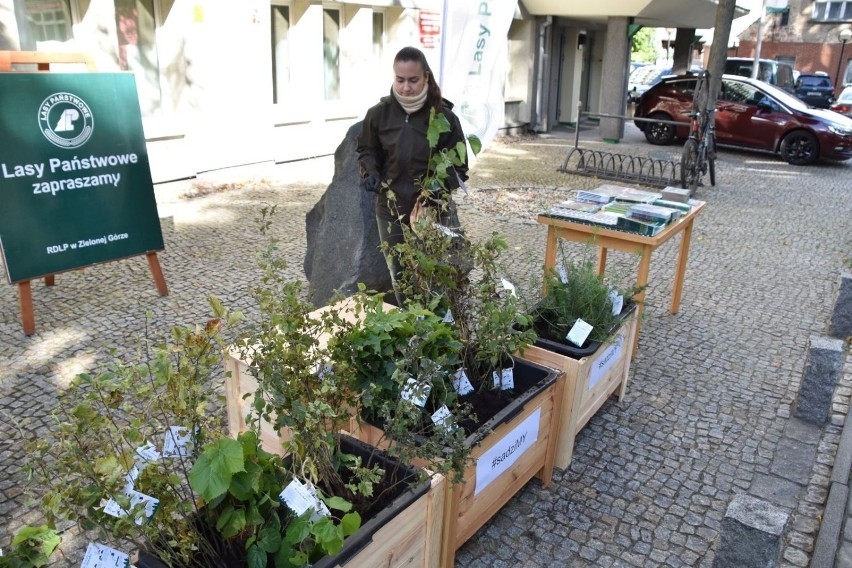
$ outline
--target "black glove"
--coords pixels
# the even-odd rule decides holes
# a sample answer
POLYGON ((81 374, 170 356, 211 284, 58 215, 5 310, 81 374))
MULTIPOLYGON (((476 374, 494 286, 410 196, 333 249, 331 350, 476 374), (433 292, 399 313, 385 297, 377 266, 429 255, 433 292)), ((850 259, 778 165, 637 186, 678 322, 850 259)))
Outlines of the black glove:
POLYGON ((364 187, 368 192, 379 193, 380 179, 378 175, 373 174, 364 179, 364 187))

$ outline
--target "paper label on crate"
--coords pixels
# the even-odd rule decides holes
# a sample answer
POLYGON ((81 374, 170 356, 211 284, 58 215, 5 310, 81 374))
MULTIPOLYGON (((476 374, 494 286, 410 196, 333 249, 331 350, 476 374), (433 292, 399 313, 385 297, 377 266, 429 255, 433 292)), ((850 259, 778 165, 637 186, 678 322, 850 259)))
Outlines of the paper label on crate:
POLYGON ((473 392, 474 388, 469 379, 464 369, 460 368, 454 374, 452 382, 454 389, 460 396, 463 396, 473 392))
POLYGON ((89 543, 83 560, 81 564, 81 568, 127 568, 129 565, 129 556, 122 552, 99 543, 89 543))
POLYGON ((625 339, 624 335, 618 335, 614 341, 605 348, 598 358, 593 361, 590 371, 588 390, 593 389, 596 384, 601 380, 615 363, 620 360, 625 339))
POLYGON ((138 505, 144 505, 145 518, 139 518, 135 520, 136 524, 141 526, 152 518, 158 508, 160 503, 159 499, 150 496, 134 490, 130 490, 125 493, 130 499, 129 510, 123 509, 114 499, 110 499, 104 507, 104 513, 119 518, 126 516, 138 505))
POLYGON ((476 468, 476 483, 473 495, 477 495, 509 468, 531 447, 536 443, 540 426, 541 408, 537 408, 534 412, 493 446, 486 451, 477 459, 476 468))
POLYGON ((139 463, 145 464, 151 462, 156 462, 160 459, 161 455, 156 449, 153 443, 147 442, 143 446, 139 446, 136 450, 136 454, 139 459, 139 463))
POLYGON ((614 288, 610 289, 609 297, 612 304, 612 314, 618 316, 621 312, 623 307, 624 299, 622 295, 618 293, 618 291, 614 288))
POLYGON ((180 426, 172 426, 166 433, 162 453, 163 457, 185 457, 189 456, 192 450, 192 440, 193 436, 190 432, 189 428, 180 426))
POLYGON ((557 266, 557 272, 561 282, 564 284, 568 284, 568 275, 567 270, 564 264, 560 263, 557 266))
POLYGON ((450 411, 446 405, 442 405, 436 412, 431 415, 431 420, 437 425, 442 427, 446 429, 450 429, 452 422, 452 415, 450 411))
POLYGON ((425 406, 431 389, 431 385, 427 383, 420 383, 412 378, 408 378, 405 387, 401 393, 401 398, 411 402, 421 408, 425 406))
POLYGON ((508 368, 506 369, 502 369, 499 373, 495 371, 492 375, 493 387, 502 390, 510 390, 514 389, 514 383, 513 368, 508 368))
POLYGON ((501 279, 501 284, 504 290, 508 291, 513 297, 517 298, 517 292, 515 286, 509 281, 505 279, 501 279))
POLYGON ((592 326, 580 318, 579 317, 565 338, 575 344, 576 346, 581 347, 584 343, 593 329, 593 326, 592 326))
POLYGON ((452 312, 448 309, 442 321, 445 323, 451 324, 455 323, 455 321, 452 312))
POLYGON ((325 516, 329 516, 330 512, 327 507, 317 495, 315 489, 306 485, 297 479, 293 479, 288 485, 279 495, 279 500, 294 512, 298 517, 310 510, 314 511, 310 520, 314 522, 325 516))

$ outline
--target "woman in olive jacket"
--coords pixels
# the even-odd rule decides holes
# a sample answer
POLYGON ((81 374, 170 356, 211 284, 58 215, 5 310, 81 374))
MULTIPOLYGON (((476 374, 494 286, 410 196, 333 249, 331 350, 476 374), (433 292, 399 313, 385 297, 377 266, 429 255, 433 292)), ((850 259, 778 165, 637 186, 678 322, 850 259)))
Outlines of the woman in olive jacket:
MULTIPOLYGON (((378 193, 375 208, 380 238, 392 248, 403 241, 402 223, 410 224, 410 215, 421 192, 419 182, 427 173, 430 151, 427 135, 431 108, 444 114, 450 124, 451 130, 440 135, 435 151, 454 148, 458 142, 464 142, 465 138, 458 118, 452 111, 452 103, 442 98, 440 89, 424 55, 420 50, 412 47, 405 47, 396 54, 393 65, 394 79, 390 94, 367 111, 358 140, 357 151, 364 188, 368 191, 378 193), (388 191, 395 193, 395 200, 388 199, 388 191)), ((446 179, 445 190, 429 196, 450 206, 449 192, 467 180, 468 163, 465 155, 464 165, 455 167, 446 179)), ((396 289, 401 266, 393 254, 386 256, 394 288, 396 289)), ((448 207, 441 210, 445 216, 449 211, 448 207)))

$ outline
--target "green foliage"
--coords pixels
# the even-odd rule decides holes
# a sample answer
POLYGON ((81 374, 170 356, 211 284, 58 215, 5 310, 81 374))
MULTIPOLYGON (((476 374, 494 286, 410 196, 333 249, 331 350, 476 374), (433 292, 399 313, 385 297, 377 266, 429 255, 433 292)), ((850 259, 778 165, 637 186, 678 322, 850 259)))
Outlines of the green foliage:
MULTIPOLYGON (((467 160, 467 145, 460 141, 452 148, 437 149, 440 135, 451 131, 451 126, 445 115, 441 112, 437 112, 432 107, 427 132, 427 139, 430 149, 427 174, 419 181, 419 185, 425 197, 438 201, 446 201, 448 193, 447 180, 451 173, 454 166, 462 166, 467 160)), ((466 138, 474 154, 478 154, 481 149, 481 142, 474 134, 466 138)))
POLYGON ((469 452, 462 430, 435 427, 428 416, 445 404, 457 419, 469 416, 470 410, 453 388, 451 374, 460 364, 458 353, 462 347, 453 328, 431 311, 414 305, 398 309, 383 304, 381 295, 368 295, 362 291, 353 298, 358 321, 347 334, 339 335, 334 343, 336 358, 348 375, 353 390, 360 394, 361 418, 367 422, 381 428, 390 446, 388 453, 403 463, 426 463, 428 469, 442 473, 463 471, 469 452), (414 398, 427 397, 426 412, 410 400, 403 397, 404 392, 414 398))
POLYGON ((0 568, 37 568, 45 566, 49 563, 50 557, 61 541, 59 534, 53 529, 44 524, 40 526, 25 526, 20 529, 13 538, 10 548, 5 551, 5 555, 0 556, 0 568))
MULTIPOLYGON (((614 330, 621 322, 620 315, 614 315, 611 294, 611 288, 597 272, 591 260, 586 259, 578 262, 563 262, 568 281, 564 281, 555 269, 545 276, 545 285, 547 293, 532 311, 531 316, 535 328, 542 337, 558 343, 567 343, 565 337, 579 318, 594 327, 587 340, 603 343, 608 340, 614 330)), ((624 298, 625 305, 642 289, 634 286, 620 288, 614 287, 624 298)))
POLYGON ((658 55, 655 33, 653 28, 642 28, 632 37, 631 44, 631 61, 654 63, 658 55))

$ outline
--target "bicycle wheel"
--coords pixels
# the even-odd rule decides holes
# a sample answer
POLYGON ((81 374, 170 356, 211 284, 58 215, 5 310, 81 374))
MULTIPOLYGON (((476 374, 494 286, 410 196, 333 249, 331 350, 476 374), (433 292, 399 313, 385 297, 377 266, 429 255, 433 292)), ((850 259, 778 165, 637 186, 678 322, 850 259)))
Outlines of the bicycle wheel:
POLYGON ((681 184, 682 188, 690 190, 690 195, 692 195, 697 187, 700 175, 698 169, 698 145, 696 139, 688 138, 685 143, 682 151, 681 162, 681 184))

